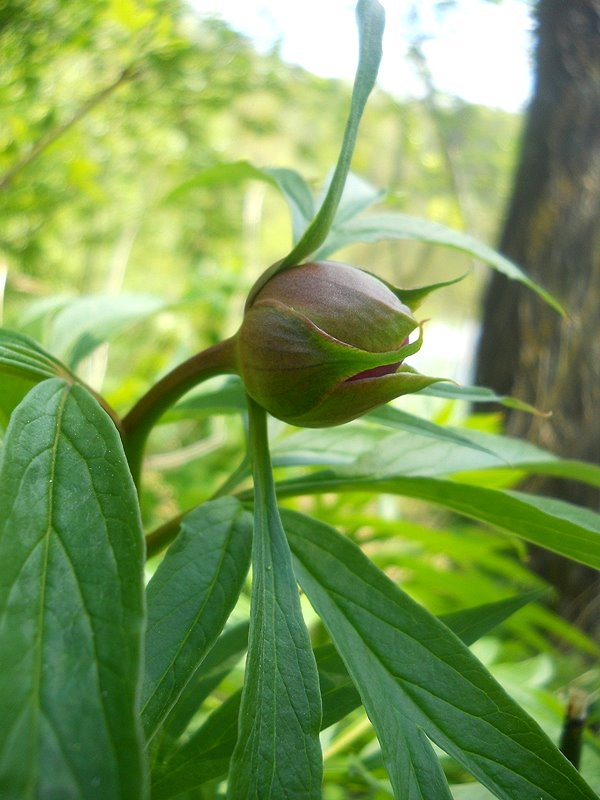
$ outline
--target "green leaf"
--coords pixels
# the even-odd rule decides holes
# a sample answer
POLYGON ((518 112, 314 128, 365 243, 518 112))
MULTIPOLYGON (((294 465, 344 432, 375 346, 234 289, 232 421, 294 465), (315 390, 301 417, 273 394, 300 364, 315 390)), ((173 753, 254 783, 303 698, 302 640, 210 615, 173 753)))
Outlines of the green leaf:
POLYGON ((447 426, 442 426, 406 412, 388 404, 375 409, 366 415, 366 419, 376 422, 383 426, 399 429, 407 433, 430 438, 438 442, 444 442, 461 447, 477 450, 492 456, 496 460, 503 457, 498 456, 488 447, 470 438, 462 432, 447 426))
POLYGON ((291 557, 277 509, 267 443, 266 412, 249 399, 251 451, 254 469, 255 493, 255 526, 252 558, 253 578, 248 655, 240 713, 238 742, 232 758, 227 796, 234 800, 254 797, 274 798, 319 798, 321 793, 322 761, 319 740, 321 705, 316 665, 301 610, 297 586, 291 564, 291 557))
POLYGON ((564 310, 554 297, 530 278, 513 262, 487 245, 469 235, 432 221, 395 212, 380 212, 382 213, 365 214, 348 220, 338 229, 332 229, 325 243, 316 254, 315 258, 326 258, 340 248, 356 242, 370 243, 385 240, 407 239, 445 246, 460 251, 481 261, 509 278, 520 282, 535 292, 547 303, 564 316, 564 310))
POLYGON ((34 340, 22 334, 0 327, 0 426, 5 427, 14 408, 36 384, 48 378, 59 377, 70 383, 77 381, 69 369, 46 351, 34 340))
POLYGON ((472 644, 527 604, 535 602, 548 594, 546 589, 532 591, 502 600, 484 604, 471 608, 461 610, 440 616, 440 618, 446 626, 452 630, 466 645, 472 644))
MULTIPOLYGON (((184 745, 177 750, 165 763, 158 764, 152 775, 151 794, 153 800, 167 800, 198 788, 208 781, 226 775, 237 738, 241 692, 236 692, 228 697, 206 720, 184 745)), ((255 798, 269 795, 256 794, 255 798)))
POLYGON ((223 185, 235 185, 243 183, 249 180, 256 180, 268 183, 273 186, 277 186, 278 182, 274 175, 271 175, 269 170, 265 170, 257 167, 245 160, 240 160, 233 162, 224 162, 215 164, 201 171, 196 175, 180 184, 169 192, 162 198, 161 203, 169 203, 180 200, 183 195, 196 188, 208 188, 223 185))
POLYGON ((252 517, 234 498, 228 497, 205 503, 183 519, 179 535, 170 547, 148 585, 147 594, 148 623, 146 637, 145 678, 142 693, 142 717, 147 739, 151 740, 221 632, 237 600, 249 568, 252 533, 252 517))
POLYGON ((182 735, 204 701, 247 652, 248 624, 245 620, 228 628, 221 634, 184 689, 164 721, 159 735, 160 745, 157 749, 159 753, 159 758, 163 758, 166 751, 171 750, 178 737, 182 735))
POLYGON ((7 797, 97 798, 106 797, 141 798, 145 796, 143 745, 138 707, 143 623, 143 539, 136 494, 115 427, 86 390, 53 378, 36 386, 15 411, 5 437, 0 477, 0 705, 0 783, 7 797))
POLYGON ((523 539, 595 568, 600 568, 600 514, 555 499, 462 484, 444 479, 398 476, 381 478, 359 477, 344 477, 331 470, 303 478, 279 482, 276 490, 280 498, 305 494, 347 491, 370 491, 397 494, 427 501, 476 520, 487 523, 502 531, 516 535, 523 539))
POLYGON ((91 295, 75 299, 57 313, 52 322, 49 333, 49 348, 63 359, 73 368, 103 342, 126 329, 134 323, 152 316, 165 307, 164 301, 157 297, 140 294, 121 294, 119 295, 91 295))
MULTIPOLYGON (((237 721, 240 697, 239 692, 208 717, 205 723, 176 751, 168 755, 163 764, 158 764, 153 777, 152 794, 153 800, 166 800, 182 792, 191 791, 209 780, 224 776, 237 738, 237 721)), ((317 647, 315 653, 323 707, 322 730, 336 723, 360 705, 361 699, 338 652, 332 644, 317 647)), ((443 622, 466 642, 471 644, 478 636, 486 633, 528 602, 535 600, 543 592, 532 592, 479 607, 466 609, 442 617, 443 622)), ((212 650, 200 669, 205 669, 212 655, 212 650)))
POLYGON ((497 394, 489 388, 472 386, 463 387, 449 382, 439 382, 421 390, 419 394, 454 400, 462 400, 471 403, 497 403, 509 408, 539 415, 546 415, 537 409, 519 399, 497 394))
POLYGON ((287 256, 264 273, 254 286, 246 302, 249 306, 260 289, 273 275, 284 269, 295 266, 318 249, 325 240, 333 222, 341 199, 349 170, 356 141, 360 121, 368 98, 375 84, 382 53, 381 45, 385 24, 385 13, 383 7, 375 0, 358 0, 356 11, 359 34, 359 60, 353 88, 350 110, 338 159, 326 196, 317 214, 308 227, 300 240, 287 256))
POLYGON ((184 399, 160 417, 159 424, 188 419, 195 419, 213 415, 222 415, 246 412, 245 396, 243 386, 239 378, 235 377, 227 379, 217 389, 202 390, 189 395, 184 399))
POLYGON ((293 241, 297 243, 315 215, 315 206, 313 197, 310 187, 304 180, 300 174, 293 170, 281 168, 267 168, 263 171, 273 178, 286 199, 290 210, 292 221, 293 241))
MULTIPOLYGON (((161 764, 157 764, 152 781, 152 800, 167 800, 184 792, 194 790, 209 780, 222 777, 227 773, 230 758, 235 746, 238 734, 238 721, 241 693, 239 692, 231 696, 209 716, 197 731, 161 764)), ((341 659, 332 645, 325 645, 314 650, 318 669, 323 705, 322 729, 336 723, 344 716, 360 705, 360 698, 341 659)))
MULTIPOLYGON (((285 512, 283 517, 302 586, 328 630, 362 696, 363 702, 376 730, 393 783, 396 770, 395 759, 407 721, 409 738, 419 729, 456 760, 499 798, 507 800, 542 797, 546 800, 591 800, 596 796, 531 718, 511 699, 452 632, 404 593, 368 560, 356 545, 333 529, 294 512, 285 512)), ((408 755, 423 770, 426 757, 431 761, 435 757, 421 749, 416 755, 413 744, 408 755)), ((415 788, 413 795, 401 794, 405 787, 397 783, 394 787, 398 797, 420 797, 415 788)), ((441 796, 435 793, 422 795, 427 798, 441 796)))

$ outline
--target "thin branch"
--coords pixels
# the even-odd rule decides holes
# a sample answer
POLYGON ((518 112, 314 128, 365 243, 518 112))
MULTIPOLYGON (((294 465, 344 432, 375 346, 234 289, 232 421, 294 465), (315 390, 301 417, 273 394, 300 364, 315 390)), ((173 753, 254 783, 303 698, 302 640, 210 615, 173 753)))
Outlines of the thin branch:
POLYGON ((0 191, 7 189, 17 175, 39 157, 43 152, 83 118, 94 108, 109 96, 123 84, 137 77, 140 71, 139 65, 130 65, 123 69, 115 81, 94 94, 76 111, 70 119, 43 135, 23 158, 11 167, 0 179, 0 191))

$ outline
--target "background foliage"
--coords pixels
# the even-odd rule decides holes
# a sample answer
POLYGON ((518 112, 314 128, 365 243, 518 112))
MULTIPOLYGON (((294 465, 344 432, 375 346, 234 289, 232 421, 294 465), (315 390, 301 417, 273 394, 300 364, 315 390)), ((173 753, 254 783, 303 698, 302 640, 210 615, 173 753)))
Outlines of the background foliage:
MULTIPOLYGON (((245 295, 258 274, 288 247, 291 228, 283 199, 243 164, 295 168, 317 188, 335 160, 351 87, 320 79, 282 63, 276 54, 258 56, 247 41, 218 22, 198 19, 179 1, 7 2, 1 7, 0 36, 4 65, 0 86, 0 200, 3 225, 0 237, 1 322, 41 341, 122 411, 158 376, 185 357, 233 332, 245 295)), ((366 181, 389 190, 381 208, 420 214, 492 240, 508 192, 520 120, 511 114, 437 97, 434 115, 428 103, 402 102, 376 91, 367 109, 352 168, 366 181)), ((528 570, 522 544, 418 500, 357 491, 284 502, 342 530, 414 598, 438 615, 543 587, 528 570)), ((237 412, 240 394, 232 384, 229 396, 219 392, 217 417, 209 389, 170 412, 154 435, 147 460, 143 515, 149 531, 215 493, 227 478, 230 464, 243 458, 244 426, 237 412)), ((535 601, 475 645, 477 655, 556 740, 567 686, 575 680, 587 689, 598 679, 590 667, 598 646, 535 601)), ((395 431, 392 419, 389 431, 375 431, 368 420, 341 431, 294 431, 272 422, 273 456, 277 477, 297 476, 303 462, 348 467, 371 460, 378 471, 394 470, 381 453, 402 451, 404 468, 429 478, 425 464, 452 464, 452 443, 433 442, 424 461, 422 437, 395 431)), ((391 797, 378 746, 362 710, 325 732, 326 797, 391 797)), ((411 241, 343 250, 341 255, 410 287, 464 272, 465 257, 411 241)), ((466 418, 461 403, 429 399, 409 407, 482 443, 500 424, 494 415, 466 418)), ((428 314, 455 325, 476 316, 477 279, 447 289, 427 307, 428 314)), ((240 644, 229 653, 234 669, 205 688, 209 711, 241 684, 240 644)), ((491 487, 513 486, 521 475, 518 465, 509 468, 500 455, 477 479, 491 487)), ((455 762, 443 757, 457 799, 488 797, 455 762)), ((329 641, 326 632, 305 604, 315 643, 329 641)), ((586 775, 598 788, 599 757, 583 762, 586 775)), ((248 592, 243 592, 233 618, 247 616, 248 592)), ((444 365, 444 374, 466 374, 462 365, 444 365)), ((465 471, 481 468, 482 451, 465 471)))

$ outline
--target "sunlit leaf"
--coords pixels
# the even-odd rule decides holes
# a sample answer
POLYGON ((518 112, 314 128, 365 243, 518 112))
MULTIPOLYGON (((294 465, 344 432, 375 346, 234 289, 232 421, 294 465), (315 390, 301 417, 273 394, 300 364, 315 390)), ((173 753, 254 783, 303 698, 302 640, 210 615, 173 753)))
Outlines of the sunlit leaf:
POLYGON ((123 293, 119 295, 95 295, 76 298, 57 313, 53 319, 49 334, 49 348, 63 359, 73 368, 103 342, 123 331, 136 322, 148 318, 164 308, 165 304, 160 298, 148 295, 123 293))

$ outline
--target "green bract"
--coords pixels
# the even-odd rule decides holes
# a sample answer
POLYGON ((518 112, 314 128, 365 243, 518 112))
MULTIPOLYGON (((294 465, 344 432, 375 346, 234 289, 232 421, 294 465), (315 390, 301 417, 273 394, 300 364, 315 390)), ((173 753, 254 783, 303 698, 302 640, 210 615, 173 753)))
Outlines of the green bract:
POLYGON ((252 299, 236 338, 238 369, 249 395, 275 417, 297 426, 316 427, 335 425, 349 421, 400 395, 420 390, 437 379, 418 374, 403 364, 404 359, 421 348, 421 334, 410 344, 408 336, 419 327, 410 309, 402 303, 391 289, 375 277, 356 268, 336 262, 323 261, 305 264, 284 270, 270 279, 252 299))

